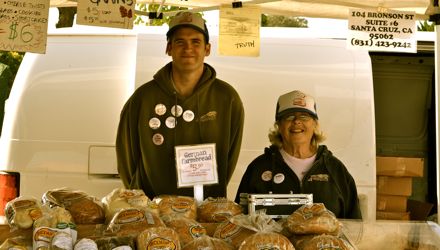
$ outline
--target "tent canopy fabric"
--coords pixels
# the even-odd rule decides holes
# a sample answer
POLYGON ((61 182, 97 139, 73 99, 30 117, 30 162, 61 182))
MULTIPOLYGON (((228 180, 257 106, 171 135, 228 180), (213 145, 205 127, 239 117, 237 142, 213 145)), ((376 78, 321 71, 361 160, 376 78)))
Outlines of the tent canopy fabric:
MULTIPOLYGON (((365 0, 361 1, 357 0, 243 0, 241 4, 257 4, 261 6, 263 13, 267 14, 300 17, 310 17, 327 18, 348 19, 348 12, 349 8, 376 9, 383 11, 393 10, 406 11, 412 11, 416 12, 416 18, 420 20, 428 20, 431 12, 437 13, 432 6, 433 0, 365 0)), ((221 4, 231 4, 237 1, 231 0, 141 0, 137 0, 136 3, 161 4, 175 6, 186 7, 192 9, 201 11, 218 9, 221 4)), ((71 7, 77 5, 77 0, 50 0, 50 7, 71 7)), ((105 0, 101 0, 99 4, 105 4, 105 0)))

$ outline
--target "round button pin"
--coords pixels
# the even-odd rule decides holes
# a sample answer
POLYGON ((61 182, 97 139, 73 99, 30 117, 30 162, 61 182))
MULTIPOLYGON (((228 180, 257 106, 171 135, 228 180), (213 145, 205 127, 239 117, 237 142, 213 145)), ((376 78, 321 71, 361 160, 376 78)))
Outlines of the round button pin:
POLYGON ((183 114, 183 120, 187 122, 191 122, 194 118, 195 117, 194 112, 190 110, 186 110, 183 114))
POLYGON ((154 129, 154 130, 159 128, 161 124, 161 122, 158 118, 154 117, 150 119, 149 122, 149 127, 153 129, 154 129))
POLYGON ((268 170, 264 172, 263 172, 261 176, 261 178, 263 181, 267 181, 266 182, 271 180, 272 178, 272 172, 268 170))
POLYGON ((274 183, 279 184, 283 182, 285 178, 285 176, 281 173, 279 173, 275 175, 274 178, 274 183))
POLYGON ((164 115, 165 114, 167 109, 165 105, 163 104, 157 104, 155 107, 155 113, 160 116, 164 115))
POLYGON ((176 121, 175 117, 170 116, 166 119, 165 123, 167 127, 171 129, 174 128, 175 128, 177 122, 176 121))
POLYGON ((162 145, 164 141, 164 138, 162 134, 157 133, 153 135, 152 140, 155 145, 162 145))
POLYGON ((182 107, 179 105, 174 105, 171 109, 171 114, 176 117, 180 117, 182 115, 183 111, 182 107))

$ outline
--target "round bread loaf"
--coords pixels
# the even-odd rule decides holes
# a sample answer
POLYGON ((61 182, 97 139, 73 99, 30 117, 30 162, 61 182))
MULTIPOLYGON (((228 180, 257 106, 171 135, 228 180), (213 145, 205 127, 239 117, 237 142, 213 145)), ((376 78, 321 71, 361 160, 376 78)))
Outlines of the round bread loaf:
POLYGON ((115 235, 120 236, 131 235, 135 236, 139 234, 143 230, 147 228, 154 227, 165 226, 165 225, 161 218, 154 214, 139 208, 124 208, 115 214, 110 222, 107 227, 104 233, 110 235, 115 235))
POLYGON ((315 203, 308 205, 303 205, 290 215, 286 218, 285 226, 291 233, 296 234, 321 234, 325 233, 330 234, 338 234, 340 227, 340 223, 332 212, 326 209, 323 203, 315 203))
POLYGON ((173 216, 166 216, 162 217, 163 220, 167 227, 174 229, 179 236, 179 239, 182 245, 183 246, 187 244, 197 238, 206 235, 206 229, 200 224, 196 221, 182 216, 175 215, 173 216))
POLYGON ((274 249, 293 250, 295 249, 293 245, 288 238, 278 233, 274 232, 259 232, 246 238, 242 243, 238 249, 241 250, 259 250, 274 249))
POLYGON ((204 200, 202 204, 198 208, 198 222, 215 223, 222 222, 235 215, 242 214, 242 207, 238 204, 225 198, 219 197, 221 198, 211 198, 211 197, 204 200))
POLYGON ((160 216, 169 215, 181 215, 188 218, 196 220, 197 218, 197 204, 195 199, 191 197, 184 196, 168 195, 161 195, 154 198, 153 201, 158 205, 158 209, 160 216))
POLYGON ((220 223, 215 230, 213 236, 216 238, 224 240, 232 245, 236 248, 238 248, 243 241, 248 237, 256 233, 255 231, 246 228, 230 222, 229 221, 225 221, 225 222, 220 223))
POLYGON ((223 240, 204 235, 193 240, 187 244, 181 249, 183 250, 234 250, 235 248, 230 244, 223 240))
POLYGON ((353 250, 353 247, 344 240, 336 236, 321 234, 323 235, 318 235, 310 239, 305 239, 298 244, 298 249, 307 250, 321 250, 330 249, 349 250, 353 250))
POLYGON ((140 233, 137 237, 137 249, 158 249, 177 250, 181 250, 181 245, 178 234, 171 228, 163 227, 153 227, 145 230, 140 233))

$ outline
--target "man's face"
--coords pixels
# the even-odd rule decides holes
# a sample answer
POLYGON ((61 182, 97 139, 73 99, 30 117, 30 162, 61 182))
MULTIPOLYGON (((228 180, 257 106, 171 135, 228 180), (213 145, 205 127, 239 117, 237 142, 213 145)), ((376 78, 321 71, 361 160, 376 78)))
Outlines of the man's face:
POLYGON ((175 31, 167 45, 167 54, 171 56, 173 60, 173 66, 178 68, 180 70, 189 70, 191 71, 203 67, 204 58, 210 54, 210 43, 206 44, 204 39, 204 35, 200 32, 188 27, 182 27, 175 31))

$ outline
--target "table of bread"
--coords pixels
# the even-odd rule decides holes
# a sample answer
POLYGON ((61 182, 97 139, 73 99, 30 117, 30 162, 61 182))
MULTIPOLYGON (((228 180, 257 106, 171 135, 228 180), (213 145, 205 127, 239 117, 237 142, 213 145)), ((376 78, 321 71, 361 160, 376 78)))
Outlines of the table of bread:
POLYGON ((339 220, 321 203, 306 204, 300 207, 287 217, 277 220, 266 214, 263 208, 250 214, 244 214, 242 206, 224 197, 211 197, 199 202, 192 197, 173 195, 162 195, 149 199, 142 190, 118 188, 101 198, 94 197, 82 191, 63 188, 46 191, 41 198, 29 197, 18 197, 8 202, 5 208, 5 215, 7 223, 0 226, 0 249, 65 250, 133 250, 138 249, 161 250, 284 250, 299 249, 310 250, 339 249, 343 250, 358 249, 440 249, 440 232, 435 232, 434 227, 421 223, 416 224, 417 230, 400 225, 399 230, 381 228, 378 235, 375 226, 381 224, 375 223, 371 226, 361 221, 339 220))

